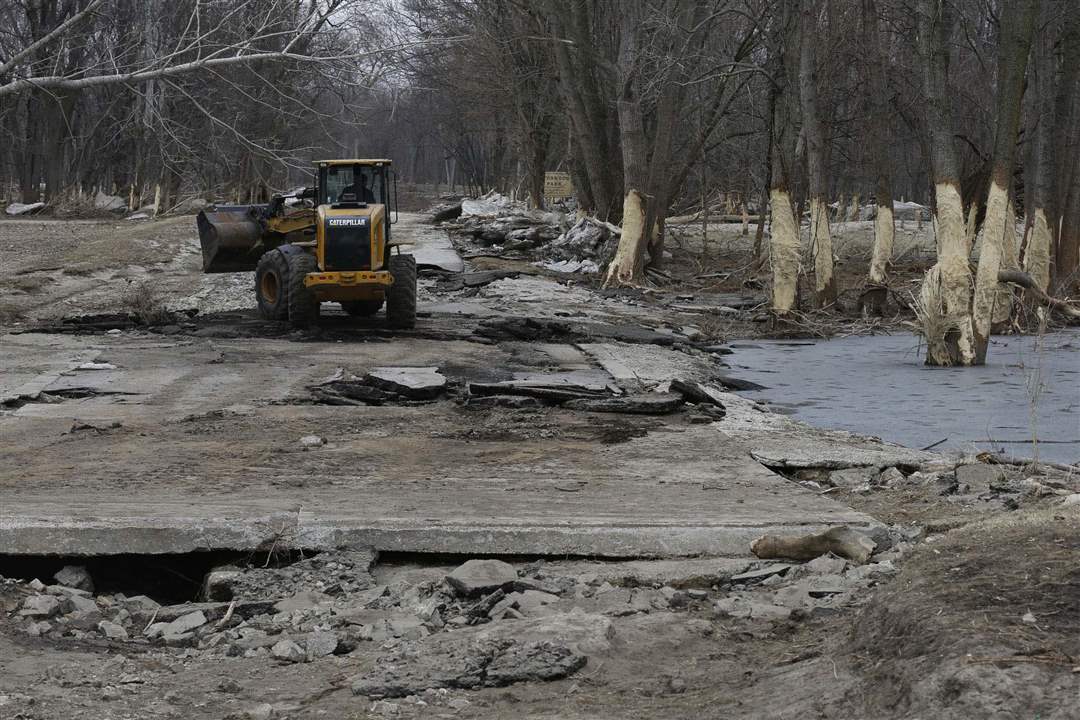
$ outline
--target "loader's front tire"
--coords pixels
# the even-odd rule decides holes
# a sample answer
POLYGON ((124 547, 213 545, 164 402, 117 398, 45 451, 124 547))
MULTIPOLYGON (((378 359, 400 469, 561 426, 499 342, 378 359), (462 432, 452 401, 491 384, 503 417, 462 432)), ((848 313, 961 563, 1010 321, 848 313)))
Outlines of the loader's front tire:
POLYGON ((282 321, 288 319, 288 285, 289 267, 285 257, 279 250, 275 249, 263 254, 258 262, 255 275, 255 289, 258 308, 261 315, 267 320, 282 321))
POLYGON ((317 321, 319 313, 319 302, 315 295, 304 283, 305 276, 317 270, 316 260, 313 256, 306 253, 294 253, 287 256, 288 268, 288 291, 287 296, 289 321, 296 328, 307 328, 317 321))
POLYGON ((356 317, 372 317, 382 308, 384 300, 378 300, 344 301, 340 303, 343 309, 348 315, 356 317))
POLYGON ((389 269, 394 281, 389 290, 386 303, 388 324, 393 328, 412 329, 415 325, 417 285, 417 279, 415 258, 411 255, 396 254, 390 257, 389 269))

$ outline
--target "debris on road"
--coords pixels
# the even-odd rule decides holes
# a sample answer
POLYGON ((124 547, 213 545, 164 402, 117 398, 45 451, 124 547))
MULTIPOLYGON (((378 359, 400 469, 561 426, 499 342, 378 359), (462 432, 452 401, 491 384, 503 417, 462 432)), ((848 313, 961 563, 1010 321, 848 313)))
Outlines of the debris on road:
POLYGON ((848 527, 834 527, 821 533, 794 537, 771 535, 761 536, 752 542, 750 548, 754 555, 762 559, 781 558, 800 560, 810 560, 829 553, 848 559, 858 564, 866 563, 877 544, 869 537, 861 532, 848 527))

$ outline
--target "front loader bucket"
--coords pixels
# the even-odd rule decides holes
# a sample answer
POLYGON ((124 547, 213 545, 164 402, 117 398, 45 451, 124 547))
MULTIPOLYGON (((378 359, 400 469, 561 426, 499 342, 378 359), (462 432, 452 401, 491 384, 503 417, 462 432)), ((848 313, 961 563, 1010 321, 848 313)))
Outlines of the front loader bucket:
POLYGON ((221 206, 202 211, 196 216, 203 258, 203 269, 206 273, 255 271, 262 249, 262 228, 258 218, 263 206, 221 206))

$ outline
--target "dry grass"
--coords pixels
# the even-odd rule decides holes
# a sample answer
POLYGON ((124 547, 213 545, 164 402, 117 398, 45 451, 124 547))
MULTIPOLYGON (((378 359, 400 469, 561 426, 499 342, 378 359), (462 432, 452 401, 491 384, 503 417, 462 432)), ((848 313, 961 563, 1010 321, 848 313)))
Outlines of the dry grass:
POLYGON ((173 315, 167 308, 164 300, 150 282, 132 282, 126 288, 121 300, 122 306, 133 319, 140 324, 150 326, 169 324, 173 321, 173 315))
POLYGON ((1015 704, 1055 702, 1032 689, 1052 686, 1080 663, 1080 537, 1077 533, 1080 508, 1057 506, 1004 514, 951 531, 936 542, 925 544, 905 562, 901 573, 865 607, 852 630, 848 651, 863 662, 866 683, 873 687, 879 708, 922 710, 944 700, 966 709, 966 717, 979 717, 1005 693, 1015 704), (1023 681, 1011 674, 1018 665, 1045 674, 1023 681))

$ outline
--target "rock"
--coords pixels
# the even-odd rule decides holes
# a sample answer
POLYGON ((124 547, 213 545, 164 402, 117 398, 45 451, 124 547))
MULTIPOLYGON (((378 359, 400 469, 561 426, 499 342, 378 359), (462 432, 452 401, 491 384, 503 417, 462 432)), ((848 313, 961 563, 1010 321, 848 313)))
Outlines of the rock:
POLYGON ((44 588, 45 592, 63 598, 74 596, 91 597, 93 594, 87 591, 60 585, 51 585, 44 588))
POLYGON ((796 569, 798 576, 811 575, 832 575, 842 573, 847 567, 848 563, 845 559, 835 556, 830 553, 813 559, 796 569))
POLYGON ((59 599, 50 595, 35 595, 29 597, 24 601, 18 615, 25 617, 38 618, 50 618, 60 613, 61 603, 59 599))
POLYGON ((877 479, 878 475, 876 468, 872 467, 855 467, 832 471, 829 475, 829 481, 835 487, 852 490, 869 484, 877 479))
POLYGON ((791 616, 791 608, 781 606, 740 597, 728 597, 716 601, 713 606, 714 612, 721 617, 731 617, 747 619, 782 620, 791 616))
POLYGON ((959 486, 959 492, 966 494, 981 494, 989 491, 991 486, 1004 482, 1006 475, 1005 470, 1001 466, 982 463, 975 463, 966 465, 960 465, 955 470, 955 477, 959 486))
POLYGON ((65 596, 61 601, 61 611, 66 614, 69 613, 84 613, 99 612, 98 606, 94 599, 90 597, 79 595, 65 596))
POLYGON ((300 438, 300 445, 304 448, 314 448, 323 446, 326 442, 325 438, 315 435, 307 435, 300 438))
POLYGON ((38 621, 36 622, 31 622, 25 629, 26 634, 36 638, 46 634, 52 629, 52 625, 50 623, 43 621, 38 621))
POLYGON ((906 483, 906 478, 902 472, 896 467, 889 467, 882 471, 877 477, 876 484, 880 486, 892 488, 900 486, 906 483))
POLYGON ((129 637, 127 630, 122 625, 106 620, 98 622, 97 628, 109 639, 116 640, 127 640, 129 637))
POLYGON ((847 589, 844 580, 838 573, 834 575, 827 575, 810 579, 807 590, 810 597, 819 598, 842 593, 847 589))
POLYGON ((167 632, 162 635, 162 639, 166 646, 171 647, 196 647, 198 638, 191 632, 167 632))
POLYGON ((314 631, 308 637, 305 644, 307 661, 328 656, 334 653, 338 646, 338 639, 335 633, 326 631, 314 631))
POLYGON ((46 204, 42 202, 28 203, 21 203, 16 202, 8 204, 5 211, 8 215, 14 216, 32 213, 36 212, 44 208, 46 204))
POLYGON ((498 687, 520 682, 554 680, 568 676, 585 665, 587 658, 562 644, 545 641, 518 642, 507 640, 460 644, 446 644, 383 659, 368 673, 355 679, 352 684, 352 693, 375 699, 408 697, 430 689, 498 687))
POLYGON ((170 622, 159 622, 152 625, 147 629, 145 634, 151 638, 183 635, 204 625, 208 622, 206 615, 201 611, 196 611, 181 616, 170 622))
POLYGON ((288 598, 286 598, 274 603, 273 608, 277 613, 290 613, 297 610, 308 610, 317 607, 321 604, 330 602, 331 598, 323 593, 316 591, 302 591, 288 598))
POLYGON ((497 655, 487 667, 484 684, 490 687, 498 687, 520 682, 548 681, 566 677, 585 666, 587 659, 584 655, 576 654, 567 647, 546 642, 515 645, 497 655))
POLYGON ((476 627, 475 636, 480 640, 492 640, 502 642, 551 642, 566 646, 576 653, 583 655, 603 654, 611 651, 611 641, 615 635, 615 627, 610 617, 594 613, 586 613, 577 607, 568 612, 541 616, 512 623, 490 623, 476 627))
POLYGON ((42 592, 46 590, 46 586, 39 579, 35 578, 28 583, 27 587, 37 593, 42 592))
POLYGON ((511 584, 518 580, 517 573, 512 566, 502 561, 490 559, 482 560, 473 559, 468 561, 446 576, 447 583, 458 593, 464 596, 474 596, 500 589, 505 585, 511 584))
POLYGON ((247 720, 270 720, 276 716, 276 712, 274 706, 268 703, 260 703, 245 710, 243 716, 247 720))
POLYGON ((1067 506, 1073 506, 1080 505, 1080 493, 1075 493, 1067 496, 1062 500, 1062 505, 1067 506))
POLYGON ((558 596, 550 593, 533 590, 524 590, 526 591, 512 593, 507 597, 513 599, 518 609, 522 611, 525 615, 529 615, 539 610, 543 607, 555 603, 559 600, 558 596))
POLYGON ((855 567, 848 569, 844 576, 846 580, 852 583, 858 583, 873 577, 875 575, 881 575, 894 574, 897 570, 891 559, 855 567))
POLYGON ((64 567, 53 576, 56 581, 61 585, 93 593, 94 585, 90 575, 84 566, 74 566, 70 565, 64 567))
POLYGON ((708 592, 704 590, 698 589, 688 589, 686 593, 690 600, 700 601, 708 599, 708 592))
POLYGON ((101 692, 101 699, 107 701, 112 701, 119 700, 122 696, 121 690, 115 686, 111 685, 106 685, 101 692))
POLYGON ((368 372, 364 379, 368 383, 380 389, 397 393, 411 399, 422 400, 436 398, 446 390, 447 378, 439 373, 437 367, 377 367, 368 372))
POLYGON ((492 407, 507 407, 517 409, 543 407, 544 403, 539 398, 517 395, 488 395, 490 396, 470 397, 468 400, 467 407, 485 408, 492 407))
POLYGON ((640 414, 654 415, 661 414, 668 414, 679 410, 684 404, 683 395, 675 393, 644 393, 619 397, 593 399, 589 398, 576 399, 566 402, 563 406, 568 408, 590 412, 640 414))
POLYGON ((689 606, 690 598, 687 592, 683 590, 675 590, 670 596, 668 600, 669 607, 673 609, 684 609, 689 606))
POLYGON ((271 650, 271 656, 279 660, 294 663, 303 662, 306 658, 306 652, 296 643, 287 637, 274 644, 271 650))
POLYGON ((758 569, 748 571, 731 576, 731 582, 747 584, 764 580, 769 577, 783 573, 796 566, 786 563, 773 563, 764 566, 758 569))

